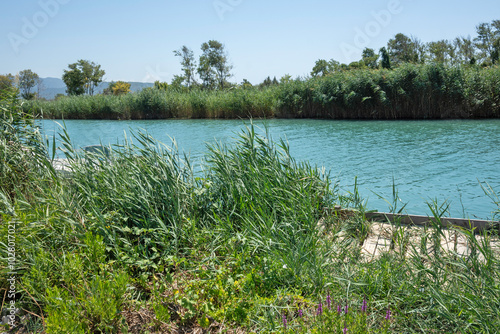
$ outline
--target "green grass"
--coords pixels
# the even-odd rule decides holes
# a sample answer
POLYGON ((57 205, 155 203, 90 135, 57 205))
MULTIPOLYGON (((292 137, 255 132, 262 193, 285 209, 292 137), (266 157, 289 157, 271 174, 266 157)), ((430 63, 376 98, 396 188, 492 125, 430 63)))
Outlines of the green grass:
MULTIPOLYGON (((349 333, 495 333, 500 327, 500 259, 497 235, 491 232, 479 235, 463 230, 454 232, 467 240, 471 251, 466 256, 440 247, 444 235, 440 225, 421 231, 419 244, 408 243, 408 228, 396 224, 392 228, 393 247, 378 258, 363 256, 362 246, 372 226, 363 216, 364 205, 356 190, 342 195, 327 173, 306 163, 298 163, 290 156, 288 144, 251 125, 240 132, 233 145, 213 144, 209 146, 202 175, 194 174, 188 160, 174 145, 162 145, 146 134, 134 134, 134 142, 110 147, 111 155, 76 152, 64 131, 59 138, 73 169, 72 175, 56 173, 50 168, 50 160, 35 127, 17 126, 31 121, 19 108, 14 95, 2 102, 2 145, 9 141, 18 142, 20 149, 6 152, 2 162, 5 173, 1 186, 1 211, 0 236, 8 235, 10 222, 16 222, 16 305, 21 311, 17 324, 29 333, 84 333, 167 332, 179 328, 203 328, 212 333, 231 329, 249 333, 342 333, 345 327, 349 333), (359 215, 348 218, 325 214, 324 208, 335 206, 358 208, 359 215), (20 171, 6 168, 11 157, 36 168, 23 168, 23 182, 9 182, 20 171), (363 299, 367 302, 367 310, 362 310, 363 299), (324 310, 318 313, 319 302, 324 310)), ((3 236, 0 245, 0 287, 5 294, 9 288, 8 246, 3 236)), ((431 202, 430 206, 438 219, 444 207, 431 202)), ((492 199, 498 200, 492 188, 485 188, 492 199)), ((394 204, 399 197, 394 189, 394 204)))
POLYGON ((206 91, 195 89, 190 91, 164 90, 149 88, 136 93, 119 96, 89 96, 67 97, 54 101, 37 101, 24 104, 26 110, 32 108, 47 118, 83 119, 158 119, 181 118, 268 118, 272 117, 289 118, 358 119, 426 119, 475 118, 498 118, 500 114, 500 70, 498 66, 486 68, 475 66, 461 66, 447 67, 441 64, 416 65, 412 64, 405 64, 393 70, 378 70, 365 69, 341 71, 319 78, 298 79, 267 88, 253 87, 246 88, 236 87, 223 91, 206 91))

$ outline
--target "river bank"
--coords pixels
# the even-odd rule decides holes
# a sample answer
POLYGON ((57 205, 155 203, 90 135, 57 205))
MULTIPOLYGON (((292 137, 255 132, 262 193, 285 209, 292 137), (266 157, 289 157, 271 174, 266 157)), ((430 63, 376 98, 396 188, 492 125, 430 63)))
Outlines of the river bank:
POLYGON ((128 119, 137 120, 178 118, 182 119, 211 118, 229 119, 244 118, 297 118, 386 120, 409 119, 471 119, 500 117, 500 70, 498 66, 484 68, 476 66, 458 66, 448 67, 436 64, 424 65, 405 64, 393 70, 367 69, 341 71, 322 77, 291 80, 266 87, 237 86, 223 91, 161 89, 147 88, 139 92, 122 96, 90 96, 64 97, 56 101, 35 101, 24 105, 25 110, 31 110, 44 118, 67 119, 128 119))
MULTIPOLYGON (((146 133, 135 133, 132 140, 108 150, 82 150, 73 146, 66 130, 59 137, 71 168, 70 177, 54 170, 48 157, 50 151, 34 120, 21 113, 14 96, 6 102, 0 99, 0 106, 8 116, 0 119, 4 135, 0 137, 0 234, 3 238, 0 249, 0 287, 4 292, 4 309, 12 318, 4 327, 8 330, 29 333, 159 333, 163 332, 250 333, 319 333, 470 332, 494 332, 500 325, 500 285, 498 235, 494 230, 476 233, 460 228, 447 232, 438 225, 417 230, 396 224, 382 228, 366 219, 364 201, 357 191, 342 192, 323 169, 294 159, 286 141, 274 141, 268 133, 260 135, 252 124, 240 131, 233 146, 217 142, 209 146, 202 175, 196 175, 188 158, 174 146, 165 146, 146 133), (357 214, 348 216, 325 212, 324 208, 358 208, 357 214), (363 248, 378 234, 375 253, 363 248)), ((435 201, 431 207, 435 217, 441 217, 446 208, 435 201)), ((393 212, 400 211, 394 202, 393 212)))

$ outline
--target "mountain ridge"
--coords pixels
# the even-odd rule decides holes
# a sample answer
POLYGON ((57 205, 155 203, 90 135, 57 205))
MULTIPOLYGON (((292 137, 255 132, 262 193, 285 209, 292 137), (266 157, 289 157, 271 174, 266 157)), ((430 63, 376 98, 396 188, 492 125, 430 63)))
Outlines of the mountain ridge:
MULTIPOLYGON (((42 83, 41 88, 39 93, 41 97, 49 100, 54 99, 57 94, 62 94, 66 95, 66 86, 61 78, 49 77, 45 78, 40 78, 42 83)), ((131 92, 136 92, 148 87, 152 87, 155 85, 153 83, 137 82, 127 82, 131 84, 130 88, 131 92)), ((111 82, 105 81, 97 86, 95 90, 96 94, 102 93, 103 90, 108 87, 111 82)))

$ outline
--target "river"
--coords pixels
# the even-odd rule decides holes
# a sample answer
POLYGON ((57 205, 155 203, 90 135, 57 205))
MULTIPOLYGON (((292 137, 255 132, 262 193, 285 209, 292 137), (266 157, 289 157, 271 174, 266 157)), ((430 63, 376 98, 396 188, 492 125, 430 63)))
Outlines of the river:
MULTIPOLYGON (((488 184, 500 194, 500 120, 395 121, 356 121, 271 119, 264 121, 253 121, 261 129, 266 125, 274 139, 284 138, 289 142, 291 155, 298 161, 308 161, 311 165, 323 166, 330 171, 333 180, 337 181, 343 192, 352 191, 356 178, 360 194, 367 199, 368 208, 386 212, 389 207, 385 200, 392 201, 392 191, 394 183, 403 202, 407 203, 406 212, 412 214, 431 214, 426 203, 435 200, 439 203, 450 202, 449 215, 455 217, 489 219, 497 207, 485 194, 479 182, 488 184)), ((129 138, 132 131, 144 130, 163 143, 169 144, 174 137, 180 150, 188 153, 193 164, 199 168, 202 158, 207 151, 206 144, 217 140, 230 144, 249 120, 164 120, 144 121, 66 120, 65 125, 75 147, 100 144, 114 144, 123 142, 125 132, 129 138)), ((43 131, 50 137, 59 127, 53 120, 42 120, 43 131)))

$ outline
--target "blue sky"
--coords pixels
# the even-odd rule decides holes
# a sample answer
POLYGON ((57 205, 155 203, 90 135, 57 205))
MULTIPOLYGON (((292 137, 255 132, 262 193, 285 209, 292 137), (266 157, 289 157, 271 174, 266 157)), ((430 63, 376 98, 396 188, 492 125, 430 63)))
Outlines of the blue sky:
POLYGON ((424 42, 455 38, 459 36, 475 36, 475 25, 500 18, 500 2, 496 0, 473 1, 385 0, 340 1, 312 0, 307 1, 221 0, 99 0, 5 0, 0 3, 0 74, 13 73, 30 68, 42 77, 61 77, 68 64, 84 59, 96 62, 106 71, 105 81, 117 80, 151 82, 157 80, 170 82, 174 74, 181 74, 179 60, 172 52, 184 45, 190 47, 198 59, 201 44, 211 39, 224 43, 233 67, 232 82, 241 82, 244 78, 255 84, 261 82, 268 76, 279 78, 288 73, 294 77, 308 75, 317 59, 334 59, 343 63, 359 60, 363 47, 378 49, 397 33, 416 36, 424 42))

